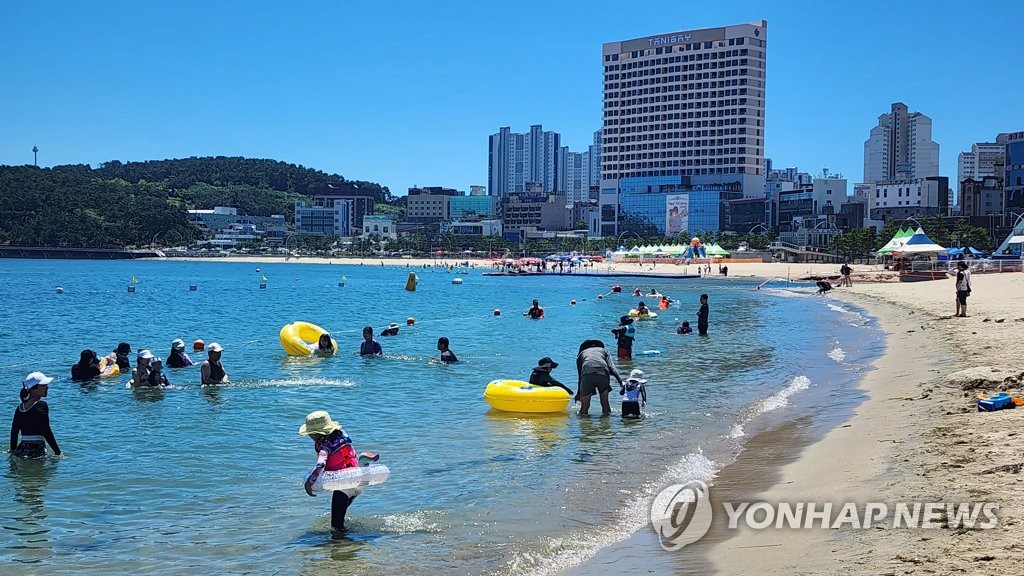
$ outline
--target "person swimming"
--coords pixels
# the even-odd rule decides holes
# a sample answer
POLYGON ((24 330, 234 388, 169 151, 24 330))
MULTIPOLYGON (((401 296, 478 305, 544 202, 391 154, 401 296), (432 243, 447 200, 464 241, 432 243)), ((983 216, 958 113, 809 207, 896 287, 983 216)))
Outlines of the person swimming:
POLYGON ((683 321, 681 325, 677 330, 677 334, 685 335, 692 334, 692 329, 688 321, 683 321))
POLYGON ((636 308, 638 315, 650 315, 650 310, 643 301, 640 301, 636 308))

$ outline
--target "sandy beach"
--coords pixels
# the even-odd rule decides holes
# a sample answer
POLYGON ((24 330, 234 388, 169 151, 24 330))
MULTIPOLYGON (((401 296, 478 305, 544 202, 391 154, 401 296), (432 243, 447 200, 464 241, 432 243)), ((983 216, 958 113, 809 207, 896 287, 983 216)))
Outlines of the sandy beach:
MULTIPOLYGON (((605 550, 571 572, 585 574, 643 570, 651 574, 709 573, 730 574, 1000 574, 1018 573, 1024 547, 1016 533, 1024 508, 1016 493, 1021 489, 1022 439, 1018 431, 1024 410, 976 413, 975 395, 1004 389, 1021 396, 1024 363, 1010 346, 1020 341, 1024 330, 1024 303, 1011 296, 1024 290, 1024 275, 1017 273, 974 275, 968 318, 953 318, 954 289, 952 280, 913 283, 858 282, 858 278, 887 274, 875 266, 854 266, 854 287, 833 289, 826 298, 857 304, 878 319, 886 335, 886 351, 860 385, 867 398, 851 418, 819 439, 802 438, 799 429, 774 430, 753 439, 739 461, 722 471, 713 488, 720 498, 774 502, 997 502, 1000 526, 991 530, 916 529, 821 530, 723 530, 719 526, 689 552, 662 552, 652 531, 643 529, 627 542, 605 550)), ((729 263, 729 278, 794 278, 838 273, 836 264, 729 263)), ((600 264, 596 271, 669 274, 692 273, 696 266, 600 264)), ((384 260, 385 264, 416 267, 442 262, 431 260, 384 260)), ((301 258, 295 263, 359 264, 360 260, 324 260, 301 258)), ((283 262, 281 258, 240 258, 246 262, 283 262)), ((490 266, 486 260, 474 260, 477 268, 490 266)), ((365 265, 380 265, 380 260, 366 260, 365 265)))

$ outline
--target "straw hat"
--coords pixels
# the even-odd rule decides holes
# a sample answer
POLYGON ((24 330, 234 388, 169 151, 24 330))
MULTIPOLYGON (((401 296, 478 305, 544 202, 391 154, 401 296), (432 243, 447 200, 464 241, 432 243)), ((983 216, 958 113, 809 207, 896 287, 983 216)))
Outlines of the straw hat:
POLYGON ((327 435, 341 428, 340 424, 332 419, 327 411, 315 411, 306 416, 305 422, 299 429, 299 435, 305 435, 316 434, 327 435))

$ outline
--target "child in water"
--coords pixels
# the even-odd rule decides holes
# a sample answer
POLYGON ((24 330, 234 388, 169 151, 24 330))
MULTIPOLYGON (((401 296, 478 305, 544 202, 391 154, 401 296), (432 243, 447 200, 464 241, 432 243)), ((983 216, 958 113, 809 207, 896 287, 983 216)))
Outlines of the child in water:
POLYGON ((692 334, 692 329, 688 321, 683 321, 681 326, 677 330, 677 334, 685 335, 692 334))
POLYGON ((638 369, 631 370, 629 378, 625 382, 620 384, 620 393, 623 397, 622 404, 622 418, 642 418, 641 407, 645 407, 647 398, 646 395, 644 374, 642 370, 638 369))
POLYGON ((149 367, 149 371, 147 376, 146 385, 152 387, 167 388, 171 386, 166 376, 162 371, 163 364, 159 357, 155 357, 150 360, 149 367))
MULTIPOLYGON (((314 496, 312 489, 313 485, 323 471, 336 471, 359 466, 359 459, 348 436, 337 421, 332 420, 327 411, 314 411, 308 415, 299 430, 299 435, 308 436, 314 441, 314 449, 317 453, 316 465, 305 481, 304 488, 308 495, 314 496)), ((345 516, 352 501, 361 493, 361 489, 356 488, 332 492, 331 523, 332 530, 345 531, 345 516)))
POLYGON ((313 350, 313 354, 317 356, 331 356, 335 354, 335 346, 329 333, 323 333, 319 336, 317 345, 313 350))

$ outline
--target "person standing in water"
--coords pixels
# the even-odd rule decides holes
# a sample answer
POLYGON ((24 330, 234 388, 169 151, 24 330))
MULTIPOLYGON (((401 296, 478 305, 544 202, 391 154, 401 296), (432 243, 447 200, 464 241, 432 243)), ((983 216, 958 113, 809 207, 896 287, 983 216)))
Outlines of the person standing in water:
POLYGON ((313 347, 312 353, 316 356, 330 356, 334 355, 336 351, 335 344, 332 339, 330 334, 325 332, 319 335, 318 341, 315 347, 313 347))
POLYGON ((221 357, 223 348, 218 342, 212 342, 208 348, 208 358, 201 366, 201 385, 230 385, 231 383, 221 363, 221 357))
POLYGON ((523 315, 533 319, 540 319, 544 318, 544 309, 539 306, 539 302, 537 299, 533 299, 531 308, 523 315))
POLYGON ((359 352, 361 356, 382 356, 382 349, 380 343, 373 338, 373 328, 370 326, 364 326, 362 333, 364 339, 360 346, 359 352))
POLYGON ((620 359, 631 359, 633 343, 635 339, 635 328, 633 325, 634 319, 628 315, 622 315, 620 319, 619 325, 610 331, 616 337, 617 343, 617 357, 620 359))
POLYGON ((185 345, 183 339, 174 339, 171 344, 172 348, 167 358, 167 366, 173 368, 182 368, 194 365, 194 363, 185 351, 185 345))
POLYGON ((12 423, 10 439, 10 450, 13 455, 25 458, 42 458, 46 455, 44 442, 49 444, 55 455, 60 456, 61 452, 50 425, 48 404, 42 399, 48 394, 48 384, 54 379, 40 372, 32 372, 23 380, 20 395, 21 402, 16 409, 12 423))
POLYGON ((624 384, 620 382, 620 395, 623 396, 621 408, 621 414, 623 418, 642 418, 641 408, 646 406, 647 399, 645 385, 647 381, 644 377, 643 371, 639 369, 634 369, 624 384))
POLYGON ((591 396, 598 392, 602 409, 602 416, 610 415, 611 411, 608 396, 611 390, 609 379, 613 376, 620 385, 623 381, 612 359, 605 349, 603 343, 599 340, 586 340, 580 346, 576 361, 578 376, 578 388, 577 397, 581 403, 579 415, 587 415, 589 411, 591 396))
POLYGON ((709 313, 708 296, 706 293, 700 295, 700 307, 697 314, 698 318, 698 333, 702 336, 707 336, 709 324, 708 323, 709 313))
POLYGON ((439 337, 437 344, 437 350, 440 351, 440 359, 442 363, 451 363, 458 362, 458 358, 456 356, 449 348, 449 339, 446 337, 439 337))
MULTIPOLYGON (((310 437, 314 442, 314 449, 317 454, 317 462, 304 483, 305 492, 310 496, 315 496, 312 487, 322 472, 341 470, 359 466, 359 459, 348 436, 337 421, 332 420, 327 411, 315 411, 307 415, 304 424, 299 427, 299 434, 310 437)), ((360 488, 332 491, 331 526, 333 530, 344 531, 347 511, 353 500, 362 492, 360 488)))

